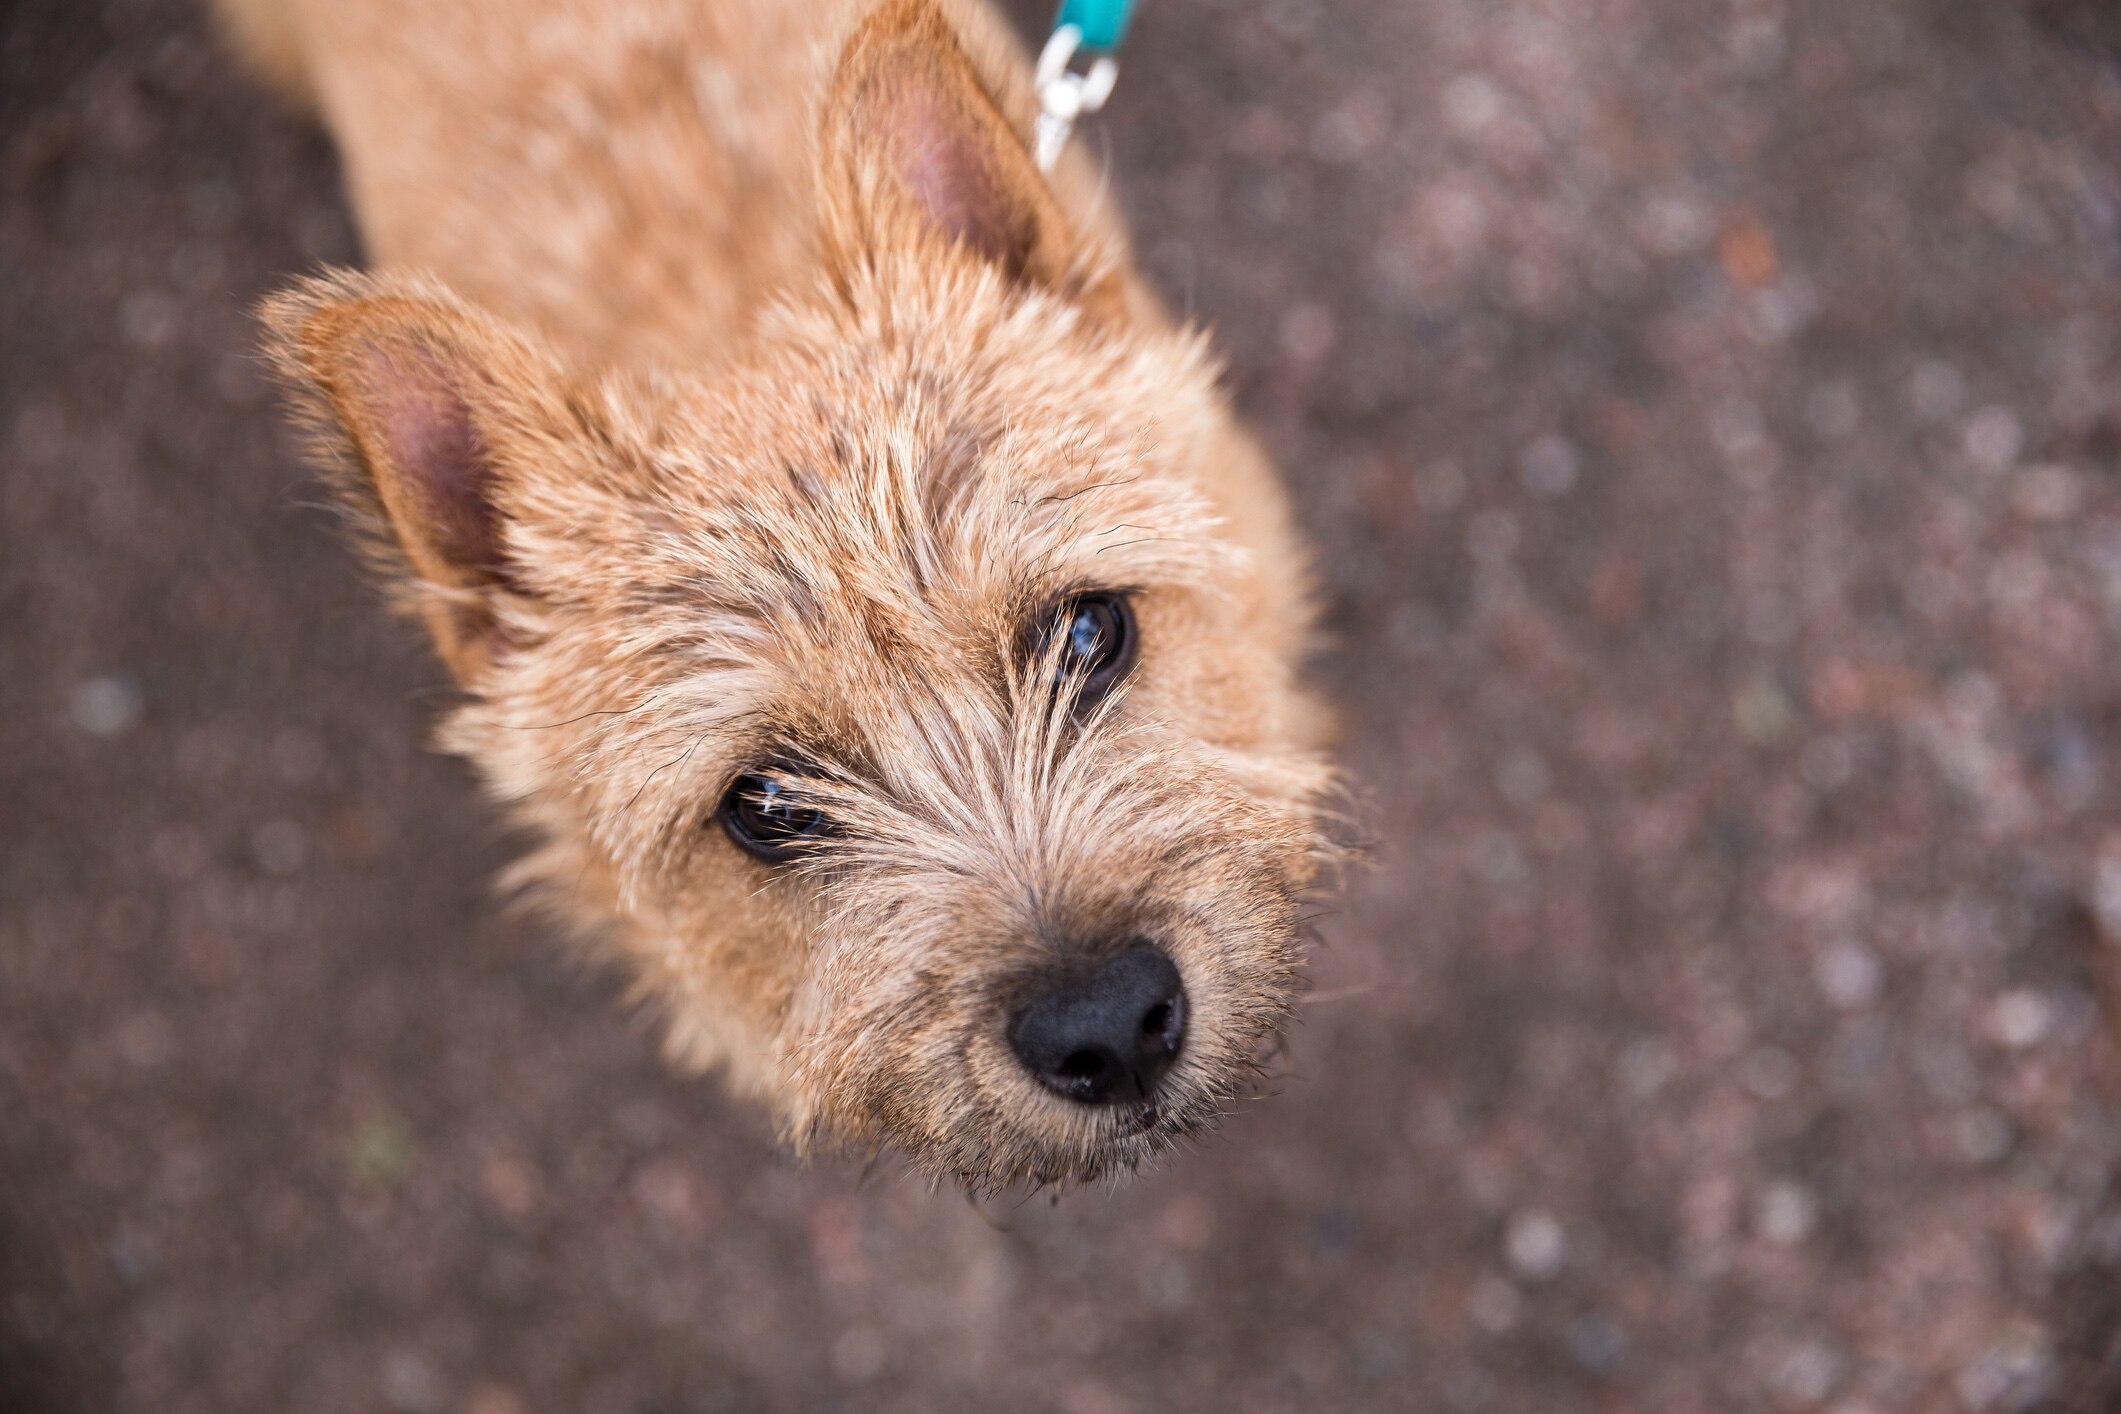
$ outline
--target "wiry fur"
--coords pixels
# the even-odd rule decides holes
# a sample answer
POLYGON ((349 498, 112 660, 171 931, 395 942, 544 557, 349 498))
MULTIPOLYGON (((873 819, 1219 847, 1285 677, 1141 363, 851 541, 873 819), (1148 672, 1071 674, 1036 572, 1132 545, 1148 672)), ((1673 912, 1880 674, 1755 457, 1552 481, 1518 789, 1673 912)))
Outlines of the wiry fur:
POLYGON ((1321 855, 1322 715, 1295 679, 1309 624, 1305 578, 1273 476, 1222 400, 1202 337, 1169 326, 1124 261, 1124 243, 1077 170, 1047 189, 1022 152, 1022 80, 984 10, 889 0, 861 23, 838 0, 525 0, 432 7, 374 0, 388 23, 353 20, 331 0, 244 0, 238 27, 270 13, 274 62, 295 67, 346 150, 361 216, 387 269, 305 282, 266 308, 275 358, 303 399, 403 603, 426 621, 467 695, 441 732, 539 842, 514 876, 622 958, 667 1017, 670 1054, 768 1101, 797 1143, 896 1141, 929 1170, 979 1184, 1077 1179, 1125 1167, 1205 1125, 1247 1082, 1296 991, 1298 904, 1321 855), (1180 1059, 1153 1107, 1082 1108, 1042 1090, 1010 1055, 1002 1027, 1035 970, 1149 936, 1185 977, 1192 1019, 1180 1059), (1142 658, 1124 690, 1080 711, 1035 646, 1056 602, 1087 589, 1127 592, 1139 618, 1142 658), (839 832, 808 860, 772 869, 739 852, 712 822, 730 780, 767 762, 800 774, 839 832), (791 12, 832 36, 833 63, 730 46, 785 34, 791 12), (411 86, 396 65, 431 76, 472 33, 491 35, 447 85, 411 86), (644 151, 708 156, 670 167, 645 191, 644 151), (715 212, 686 259, 676 211, 715 212), (491 210, 439 184, 458 163, 464 190, 512 193, 491 210), (412 160, 392 149, 414 128, 445 144, 412 160), (631 225, 595 209, 616 191, 631 205, 631 225), (747 65, 804 83, 757 89, 747 65), (436 469, 476 469, 476 486, 438 482, 436 469), (566 229, 514 218, 560 207, 566 229), (412 251, 430 274, 388 269, 412 251), (766 106, 735 120, 732 94, 766 106))

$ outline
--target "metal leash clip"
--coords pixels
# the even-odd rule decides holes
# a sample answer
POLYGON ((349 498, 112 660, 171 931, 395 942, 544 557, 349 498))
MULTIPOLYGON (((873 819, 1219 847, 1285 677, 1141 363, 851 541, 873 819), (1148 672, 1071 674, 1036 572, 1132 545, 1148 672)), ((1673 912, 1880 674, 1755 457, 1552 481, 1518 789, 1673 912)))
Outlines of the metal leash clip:
POLYGON ((1086 72, 1077 72, 1068 67, 1083 46, 1084 31, 1076 24, 1062 24, 1054 30, 1038 61, 1035 76, 1035 88, 1041 108, 1034 129, 1034 154, 1040 171, 1051 172, 1078 117, 1101 108, 1114 88, 1118 70, 1116 61, 1108 55, 1096 57, 1086 72))
POLYGON ((1138 0, 1062 0, 1053 32, 1036 65, 1035 87, 1041 108, 1035 127, 1034 153, 1040 170, 1051 172, 1077 119, 1084 113, 1099 110, 1111 94, 1117 75, 1117 63, 1111 56, 1125 36, 1138 0), (1086 72, 1071 70, 1070 65, 1080 52, 1095 56, 1086 72))

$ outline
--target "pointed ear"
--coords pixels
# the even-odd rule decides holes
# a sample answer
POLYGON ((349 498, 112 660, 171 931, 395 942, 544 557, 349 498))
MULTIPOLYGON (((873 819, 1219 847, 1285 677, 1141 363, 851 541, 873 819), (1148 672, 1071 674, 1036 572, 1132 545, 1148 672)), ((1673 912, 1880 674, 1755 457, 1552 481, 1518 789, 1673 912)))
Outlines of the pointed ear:
POLYGON ((821 137, 821 179, 829 244, 839 268, 857 267, 880 253, 922 242, 955 246, 998 267, 1014 279, 1074 294, 1086 283, 1078 240, 1027 146, 983 80, 934 0, 884 0, 855 31, 845 46, 824 109, 821 137))
POLYGON ((343 490, 381 526, 376 547, 431 630, 441 655, 461 682, 475 679, 499 647, 493 596, 518 588, 504 521, 512 484, 567 424, 557 363, 527 339, 435 287, 387 278, 340 276, 309 281, 268 301, 261 311, 277 368, 298 388, 328 451, 345 471, 343 490))

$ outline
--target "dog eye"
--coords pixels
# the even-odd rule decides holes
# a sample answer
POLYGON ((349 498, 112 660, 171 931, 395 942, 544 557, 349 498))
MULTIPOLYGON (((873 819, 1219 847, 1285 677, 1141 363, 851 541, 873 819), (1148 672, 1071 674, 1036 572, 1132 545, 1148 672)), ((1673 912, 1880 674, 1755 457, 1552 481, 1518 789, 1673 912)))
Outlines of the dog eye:
POLYGON ((1065 602, 1055 616, 1055 630, 1060 636, 1060 675, 1080 679, 1078 705, 1094 705, 1131 671, 1136 657, 1136 633, 1132 609, 1124 595, 1105 592, 1083 594, 1065 602))
POLYGON ((831 822, 821 809, 806 802, 787 782, 776 775, 759 773, 743 775, 732 783, 717 813, 728 836, 742 849, 765 862, 778 862, 791 858, 831 832, 831 822))

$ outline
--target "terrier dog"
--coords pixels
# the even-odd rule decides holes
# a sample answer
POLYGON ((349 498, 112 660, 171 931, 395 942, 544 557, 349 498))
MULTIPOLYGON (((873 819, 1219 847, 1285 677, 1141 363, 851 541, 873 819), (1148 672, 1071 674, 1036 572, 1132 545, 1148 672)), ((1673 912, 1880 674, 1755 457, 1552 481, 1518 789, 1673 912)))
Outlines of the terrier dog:
POLYGON ((1208 1124, 1249 1087, 1299 988, 1300 902, 1326 855, 1324 713, 1297 680, 1311 622, 1306 571, 1273 470, 1224 402, 1203 336, 1174 325, 1134 270, 1092 170, 1071 156, 1049 183, 1028 152, 1029 68, 996 14, 945 0, 220 0, 224 18, 256 67, 319 114, 337 141, 374 273, 313 277, 265 306, 271 353, 302 401, 396 601, 423 621, 465 697, 440 730, 538 844, 513 877, 618 959, 666 1017, 669 1055, 768 1102, 794 1145, 901 1146, 920 1167, 979 1188, 1088 1180, 1131 1167, 1208 1124))

